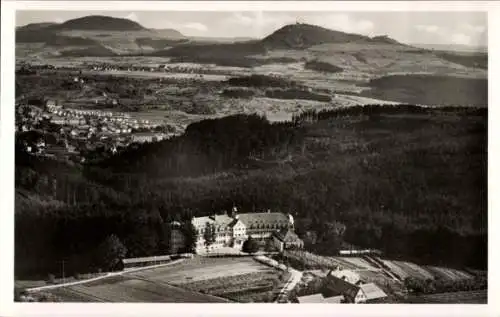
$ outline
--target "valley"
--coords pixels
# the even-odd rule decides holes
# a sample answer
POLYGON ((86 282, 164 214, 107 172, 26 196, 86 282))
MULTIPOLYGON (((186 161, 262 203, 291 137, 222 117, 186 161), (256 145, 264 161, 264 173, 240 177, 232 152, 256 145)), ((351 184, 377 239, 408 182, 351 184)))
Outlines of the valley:
MULTIPOLYGON (((312 295, 331 278, 332 270, 348 270, 360 275, 364 283, 349 286, 366 293, 378 286, 388 294, 385 302, 445 302, 455 297, 463 301, 468 293, 479 302, 485 302, 488 240, 487 187, 488 79, 487 53, 438 50, 407 45, 385 35, 371 36, 343 32, 305 23, 286 24, 260 39, 187 36, 176 30, 147 28, 131 20, 101 16, 89 16, 58 23, 35 23, 16 28, 16 119, 15 274, 18 285, 47 280, 47 297, 65 301, 158 302, 300 302, 300 297, 312 295), (292 219, 289 231, 268 232, 275 246, 269 251, 263 237, 255 246, 264 257, 227 245, 233 252, 219 256, 208 247, 221 240, 222 225, 213 229, 193 227, 197 219, 229 219, 227 210, 237 210, 228 226, 240 225, 247 214, 292 219), (152 265, 157 256, 178 256, 182 253, 190 257, 163 267, 126 273, 124 258, 152 265), (69 276, 79 284, 52 288, 69 276), (99 281, 78 283, 82 274, 95 275, 99 281), (206 244, 193 247, 201 236, 206 244), (295 241, 289 248, 286 238, 295 241)), ((282 223, 249 223, 248 230, 271 231, 282 223)))

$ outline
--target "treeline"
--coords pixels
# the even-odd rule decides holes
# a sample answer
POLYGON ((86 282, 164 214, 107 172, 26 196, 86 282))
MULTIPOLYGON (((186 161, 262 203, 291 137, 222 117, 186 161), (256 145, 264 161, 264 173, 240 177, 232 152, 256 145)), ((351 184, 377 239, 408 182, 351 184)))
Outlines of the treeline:
POLYGON ((415 295, 432 294, 446 293, 450 292, 471 291, 487 289, 487 277, 478 276, 470 279, 449 280, 437 279, 430 279, 426 280, 420 279, 413 277, 409 277, 404 280, 404 284, 408 291, 415 295))
POLYGON ((228 79, 227 83, 232 86, 239 86, 248 87, 265 88, 273 87, 276 88, 286 88, 298 86, 298 82, 288 80, 283 78, 264 75, 253 74, 249 76, 233 77, 228 79))
POLYGON ((320 72, 335 73, 341 72, 344 70, 343 69, 339 67, 329 63, 316 60, 312 60, 305 63, 304 68, 320 72))
POLYGON ((250 98, 254 96, 255 96, 255 91, 251 89, 244 87, 230 87, 223 90, 222 95, 226 97, 233 98, 250 98))
POLYGON ((305 90, 297 89, 271 89, 273 90, 267 89, 264 95, 269 98, 282 99, 296 99, 311 100, 323 102, 331 102, 331 97, 327 95, 320 94, 305 90))
POLYGON ((299 123, 305 121, 319 121, 350 116, 360 116, 389 115, 402 114, 400 115, 417 114, 432 114, 436 115, 449 114, 486 116, 488 112, 486 108, 481 108, 454 106, 432 107, 426 107, 409 104, 384 105, 374 104, 367 104, 369 105, 346 107, 340 107, 333 109, 328 109, 318 110, 312 109, 304 111, 298 114, 294 114, 292 118, 292 122, 299 123))

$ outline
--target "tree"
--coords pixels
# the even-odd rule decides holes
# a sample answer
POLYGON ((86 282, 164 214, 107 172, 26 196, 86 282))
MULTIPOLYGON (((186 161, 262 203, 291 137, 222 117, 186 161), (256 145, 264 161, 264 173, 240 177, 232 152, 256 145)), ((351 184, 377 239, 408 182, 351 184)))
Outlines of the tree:
POLYGON ((265 247, 265 251, 269 252, 273 252, 278 250, 275 244, 274 244, 272 239, 270 239, 266 242, 265 247))
POLYGON ((123 244, 116 235, 112 234, 105 239, 98 248, 98 261, 101 266, 107 270, 111 270, 115 268, 119 261, 124 258, 127 252, 127 248, 123 244))
POLYGON ((184 223, 183 228, 182 226, 185 235, 186 243, 186 252, 191 253, 196 253, 196 242, 198 238, 198 233, 191 221, 188 221, 184 223))
POLYGON ((207 222, 206 225, 205 229, 204 234, 205 245, 207 249, 207 253, 210 245, 212 245, 216 240, 216 236, 215 229, 214 225, 207 222))
POLYGON ((257 241, 250 236, 243 244, 242 247, 242 251, 248 253, 254 253, 258 251, 259 250, 259 246, 257 242, 257 241))

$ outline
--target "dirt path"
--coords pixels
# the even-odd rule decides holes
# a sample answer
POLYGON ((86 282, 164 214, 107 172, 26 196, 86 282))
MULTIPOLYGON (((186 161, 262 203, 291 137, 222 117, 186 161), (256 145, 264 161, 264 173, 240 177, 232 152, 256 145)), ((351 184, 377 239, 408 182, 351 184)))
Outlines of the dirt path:
POLYGON ((175 264, 183 261, 186 259, 179 259, 168 263, 157 265, 143 267, 132 269, 116 272, 110 272, 105 275, 89 279, 84 280, 58 284, 45 286, 37 287, 26 289, 26 291, 30 292, 34 292, 38 291, 58 288, 82 284, 107 278, 133 272, 150 269, 158 267, 162 267, 175 264))
POLYGON ((281 290, 275 302, 280 303, 287 302, 289 292, 294 289, 297 284, 301 281, 303 274, 303 272, 296 270, 292 268, 289 268, 289 272, 291 273, 291 276, 284 286, 281 290))

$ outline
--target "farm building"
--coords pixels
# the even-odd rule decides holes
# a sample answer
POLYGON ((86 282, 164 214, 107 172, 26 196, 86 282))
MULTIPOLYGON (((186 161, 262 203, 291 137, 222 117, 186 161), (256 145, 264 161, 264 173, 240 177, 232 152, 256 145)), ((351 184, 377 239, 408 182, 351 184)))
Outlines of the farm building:
POLYGON ((353 249, 351 250, 341 250, 339 251, 339 255, 346 256, 351 256, 370 255, 376 255, 381 256, 382 254, 383 253, 379 250, 373 249, 367 249, 359 250, 353 249))
POLYGON ((297 299, 299 303, 306 303, 304 304, 311 303, 324 303, 339 304, 344 302, 344 296, 340 295, 341 296, 324 297, 322 293, 318 293, 316 294, 298 297, 297 299))
POLYGON ((131 258, 122 259, 123 268, 126 269, 145 266, 162 264, 170 262, 172 259, 170 255, 167 255, 163 256, 153 256, 149 257, 131 258))
POLYGON ((298 249, 302 249, 304 245, 304 243, 297 235, 294 231, 288 228, 278 231, 273 233, 273 241, 279 250, 282 251, 286 249, 292 249, 290 248, 298 249))
POLYGON ((345 280, 337 277, 333 275, 328 275, 327 279, 326 288, 326 292, 329 296, 342 295, 344 296, 347 302, 354 303, 360 303, 371 302, 387 297, 387 296, 379 287, 372 283, 358 285, 352 284, 345 280))
POLYGON ((368 284, 364 284, 360 285, 361 292, 362 291, 365 295, 367 303, 368 302, 372 302, 387 297, 387 296, 376 284, 372 283, 366 283, 368 284))
POLYGON ((211 250, 227 246, 240 248, 245 240, 250 236, 253 238, 262 240, 271 239, 274 232, 285 229, 290 229, 293 233, 294 221, 292 216, 277 212, 251 213, 244 213, 238 214, 235 206, 231 213, 201 217, 196 217, 192 219, 192 223, 198 233, 196 245, 196 250, 205 250, 205 236, 208 230, 213 230, 215 237, 214 242, 207 248, 211 250))
POLYGON ((321 293, 317 293, 317 294, 302 296, 298 297, 297 299, 299 303, 320 303, 322 302, 324 298, 321 293))

